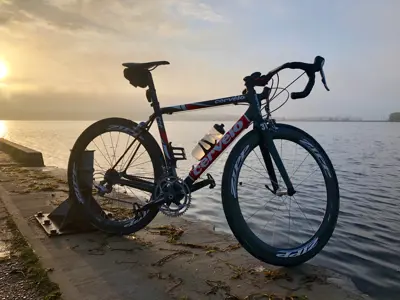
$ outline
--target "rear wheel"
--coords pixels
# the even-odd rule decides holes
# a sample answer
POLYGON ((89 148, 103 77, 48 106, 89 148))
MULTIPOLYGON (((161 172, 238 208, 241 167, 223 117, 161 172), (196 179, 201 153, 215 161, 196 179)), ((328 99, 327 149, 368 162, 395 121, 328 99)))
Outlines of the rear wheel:
POLYGON ((120 118, 107 118, 93 124, 83 131, 74 145, 70 155, 68 171, 69 191, 73 191, 78 201, 82 206, 89 220, 96 228, 109 233, 126 235, 137 231, 148 225, 158 213, 158 208, 154 206, 140 213, 134 212, 138 208, 151 200, 152 193, 119 184, 112 184, 112 189, 106 187, 104 180, 106 174, 119 177, 123 174, 139 178, 153 185, 162 175, 164 163, 163 155, 157 143, 150 133, 144 131, 138 136, 134 130, 139 126, 135 122, 120 118), (83 159, 88 150, 94 152, 92 185, 83 183, 87 173, 80 167, 83 159))
MULTIPOLYGON (((252 131, 247 134, 234 146, 226 163, 222 183, 222 199, 224 211, 229 225, 236 238, 247 251, 255 257, 269 264, 281 266, 295 266, 305 262, 319 253, 329 240, 334 230, 337 221, 339 210, 339 189, 336 175, 330 160, 322 148, 311 136, 297 128, 287 125, 277 124, 277 130, 271 133, 274 142, 296 191, 295 195, 276 195, 272 192, 270 179, 262 156, 260 152, 260 138, 256 131, 252 131), (292 147, 284 150, 287 145, 292 147)), ((283 189, 286 187, 274 163, 279 187, 283 189)))

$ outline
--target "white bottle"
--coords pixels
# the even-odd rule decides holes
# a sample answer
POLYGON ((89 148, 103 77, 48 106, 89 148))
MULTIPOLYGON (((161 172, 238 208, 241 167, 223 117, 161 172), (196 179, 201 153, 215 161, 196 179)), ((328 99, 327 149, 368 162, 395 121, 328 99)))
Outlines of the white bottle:
POLYGON ((204 155, 218 142, 220 138, 222 138, 225 132, 224 128, 224 124, 215 124, 205 136, 200 140, 196 146, 192 151, 192 156, 198 160, 201 160, 204 155))

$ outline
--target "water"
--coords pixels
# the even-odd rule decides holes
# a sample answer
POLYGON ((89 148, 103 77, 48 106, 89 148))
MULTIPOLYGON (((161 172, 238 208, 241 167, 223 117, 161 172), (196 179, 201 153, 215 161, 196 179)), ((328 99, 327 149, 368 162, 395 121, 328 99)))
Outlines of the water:
MULTIPOLYGON (((336 123, 290 122, 311 134, 323 147, 333 162, 337 173, 341 190, 341 211, 335 232, 327 246, 311 262, 318 265, 330 268, 351 278, 359 289, 377 299, 395 299, 400 292, 400 210, 399 202, 400 190, 399 176, 400 172, 400 123, 336 123)), ((73 122, 7 121, 0 123, 0 131, 6 138, 43 152, 45 165, 66 168, 69 152, 78 136, 91 122, 73 122)), ((210 221, 222 230, 229 230, 223 214, 220 196, 220 182, 224 164, 230 149, 227 150, 208 171, 214 176, 218 186, 213 190, 205 189, 199 191, 194 195, 193 204, 187 213, 189 217, 210 221)), ((212 126, 214 122, 165 122, 172 145, 185 147, 189 160, 179 162, 179 175, 184 176, 195 161, 189 154, 198 141, 212 126)), ((234 122, 224 122, 228 129, 234 122)))

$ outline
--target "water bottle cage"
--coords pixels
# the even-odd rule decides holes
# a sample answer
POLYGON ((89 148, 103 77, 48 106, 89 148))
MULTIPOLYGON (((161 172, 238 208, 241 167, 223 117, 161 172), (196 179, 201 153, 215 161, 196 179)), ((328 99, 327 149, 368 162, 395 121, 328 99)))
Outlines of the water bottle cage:
POLYGON ((198 144, 204 152, 204 156, 205 155, 209 152, 210 152, 213 147, 218 143, 216 141, 215 144, 211 143, 208 141, 204 139, 201 139, 201 143, 202 142, 209 145, 211 147, 208 150, 204 148, 202 144, 200 143, 198 143, 198 144))
POLYGON ((172 153, 174 160, 184 160, 188 159, 186 157, 185 151, 183 147, 173 147, 171 143, 170 144, 170 148, 172 151, 172 153))

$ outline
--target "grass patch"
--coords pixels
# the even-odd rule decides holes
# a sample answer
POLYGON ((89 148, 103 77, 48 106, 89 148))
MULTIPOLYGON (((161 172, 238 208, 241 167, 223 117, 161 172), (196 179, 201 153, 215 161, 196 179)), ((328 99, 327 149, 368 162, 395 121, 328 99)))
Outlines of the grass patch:
POLYGON ((58 284, 54 283, 49 279, 48 274, 51 270, 47 270, 43 268, 38 257, 33 251, 19 231, 16 225, 10 216, 8 217, 6 223, 12 233, 13 237, 10 241, 10 247, 11 255, 18 258, 21 262, 23 267, 22 273, 31 281, 33 285, 40 293, 43 297, 44 300, 56 300, 61 299, 61 293, 58 284))

